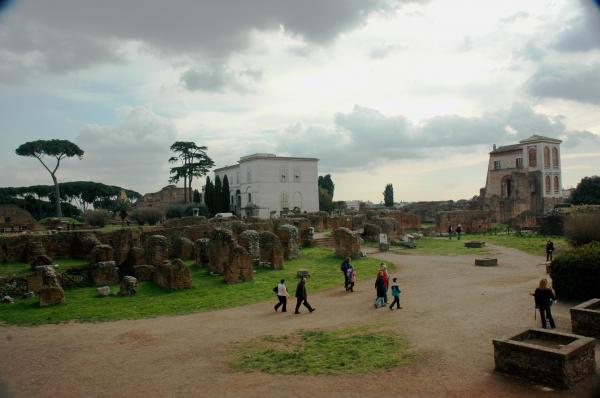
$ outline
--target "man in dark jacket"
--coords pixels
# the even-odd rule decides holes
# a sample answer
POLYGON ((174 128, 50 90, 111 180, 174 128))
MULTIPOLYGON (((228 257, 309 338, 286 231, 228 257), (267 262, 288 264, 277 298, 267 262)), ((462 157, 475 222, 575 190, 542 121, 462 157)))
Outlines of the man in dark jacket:
POLYGON ((297 299, 296 307, 295 310, 295 314, 299 314, 299 309, 301 304, 305 304, 303 305, 308 308, 308 309, 311 313, 316 309, 312 307, 311 307, 309 303, 307 301, 307 294, 305 286, 305 279, 303 276, 297 286, 295 296, 297 299))
POLYGON ((550 240, 548 240, 546 244, 546 253, 547 257, 546 261, 552 261, 553 257, 554 245, 552 241, 550 240))
POLYGON ((347 292, 349 290, 348 288, 349 284, 348 269, 351 267, 350 262, 350 258, 346 257, 342 263, 340 267, 340 269, 344 276, 344 286, 347 292))

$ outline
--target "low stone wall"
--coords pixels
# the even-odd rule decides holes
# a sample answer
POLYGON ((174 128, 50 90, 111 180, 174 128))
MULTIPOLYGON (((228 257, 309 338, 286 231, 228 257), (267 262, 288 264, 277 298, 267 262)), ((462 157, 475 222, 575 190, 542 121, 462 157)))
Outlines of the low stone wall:
POLYGON ((171 261, 166 261, 162 264, 156 267, 153 277, 153 281, 160 287, 166 289, 186 289, 192 287, 191 274, 189 268, 179 259, 175 259, 171 261))
POLYGON ((442 211, 437 213, 436 220, 436 226, 439 232, 447 232, 450 224, 455 229, 458 224, 461 224, 462 232, 465 233, 486 232, 490 229, 493 217, 492 212, 480 210, 455 210, 451 211, 442 211))
POLYGON ((596 367, 593 338, 542 329, 530 329, 511 337, 493 340, 495 365, 495 371, 506 373, 547 385, 562 388, 570 388, 579 381, 595 373, 596 367))
POLYGON ((595 338, 600 340, 600 298, 595 298, 580 304, 570 309, 572 328, 573 333, 576 334, 595 338))

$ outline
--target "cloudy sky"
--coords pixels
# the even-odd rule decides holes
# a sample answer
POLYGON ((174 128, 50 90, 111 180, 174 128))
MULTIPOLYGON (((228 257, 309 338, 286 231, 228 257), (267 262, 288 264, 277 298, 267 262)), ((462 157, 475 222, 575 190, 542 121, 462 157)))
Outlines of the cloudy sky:
POLYGON ((218 166, 233 164, 241 156, 258 151, 283 155, 319 157, 319 174, 331 174, 336 186, 336 200, 362 199, 380 202, 385 184, 394 184, 395 199, 408 201, 471 198, 484 185, 489 150, 493 144, 510 144, 536 133, 562 139, 563 177, 565 187, 572 187, 584 176, 600 174, 600 8, 596 0, 301 0, 172 0, 168 2, 157 0, 0 0, 0 187, 52 183, 35 159, 17 157, 13 149, 27 140, 59 138, 72 140, 85 150, 84 158, 65 161, 58 174, 62 181, 85 179, 119 185, 145 193, 158 190, 168 182, 169 145, 177 140, 191 140, 206 146, 218 166))

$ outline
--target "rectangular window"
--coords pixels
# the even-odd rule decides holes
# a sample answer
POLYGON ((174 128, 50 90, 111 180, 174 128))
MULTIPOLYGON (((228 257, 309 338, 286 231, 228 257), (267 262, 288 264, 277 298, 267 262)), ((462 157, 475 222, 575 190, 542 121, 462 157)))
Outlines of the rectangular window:
POLYGON ((288 193, 286 192, 282 192, 281 195, 281 208, 284 209, 289 208, 288 197, 288 193))
POLYGON ((494 161, 494 170, 500 170, 501 168, 501 163, 498 159, 497 161, 494 161))
POLYGON ((294 169, 294 182, 299 182, 301 181, 301 177, 300 170, 298 169, 294 169))
POLYGON ((7 223, 11 223, 11 217, 7 216, 8 217, 4 217, 4 222, 7 223))
POLYGON ((516 161, 516 165, 517 169, 522 169, 523 167, 523 158, 517 158, 516 161))
POLYGON ((248 194, 248 203, 252 203, 252 196, 250 192, 248 194))

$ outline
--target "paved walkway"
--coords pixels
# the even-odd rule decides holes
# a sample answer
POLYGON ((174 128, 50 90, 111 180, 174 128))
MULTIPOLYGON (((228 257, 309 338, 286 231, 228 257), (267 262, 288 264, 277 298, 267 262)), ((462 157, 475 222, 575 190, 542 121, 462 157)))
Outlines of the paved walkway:
MULTIPOLYGON (((28 328, 8 326, 0 328, 0 376, 15 397, 163 397, 186 396, 211 397, 378 397, 589 397, 597 378, 588 379, 570 391, 553 391, 494 373, 492 338, 516 333, 524 328, 538 326, 533 317, 533 300, 528 294, 545 274, 543 259, 510 249, 495 247, 499 260, 498 268, 473 267, 474 256, 420 256, 383 253, 372 255, 397 263, 395 274, 401 281, 403 310, 373 309, 373 278, 360 274, 356 292, 351 294, 338 287, 315 295, 309 293, 310 302, 318 311, 299 315, 275 313, 270 302, 182 316, 100 323, 50 325, 28 328), (333 328, 386 321, 399 332, 404 334, 421 357, 414 365, 385 372, 346 376, 286 376, 232 371, 227 364, 233 344, 268 334, 287 334, 302 328, 333 328)), ((557 303, 553 309, 559 330, 569 331, 570 324, 567 304, 557 303)))

